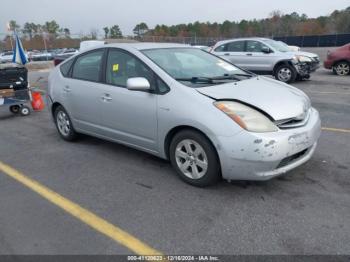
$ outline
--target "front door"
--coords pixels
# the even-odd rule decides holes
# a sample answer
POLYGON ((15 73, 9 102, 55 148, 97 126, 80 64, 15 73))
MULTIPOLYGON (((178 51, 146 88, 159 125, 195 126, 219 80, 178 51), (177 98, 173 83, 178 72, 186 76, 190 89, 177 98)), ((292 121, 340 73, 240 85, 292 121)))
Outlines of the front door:
POLYGON ((259 41, 252 40, 248 40, 246 46, 246 54, 250 61, 249 70, 253 71, 262 72, 271 72, 273 69, 275 60, 275 56, 276 54, 272 52, 268 53, 266 53, 262 52, 263 47, 268 48, 265 44, 259 41))
POLYGON ((131 91, 126 88, 127 79, 134 77, 145 77, 154 88, 155 82, 155 78, 154 73, 137 58, 131 54, 123 50, 111 48, 108 53, 106 67, 105 80, 106 84, 104 88, 103 99, 103 114, 101 119, 105 135, 114 139, 133 146, 156 152, 158 150, 157 143, 157 95, 151 92, 139 91, 131 91))

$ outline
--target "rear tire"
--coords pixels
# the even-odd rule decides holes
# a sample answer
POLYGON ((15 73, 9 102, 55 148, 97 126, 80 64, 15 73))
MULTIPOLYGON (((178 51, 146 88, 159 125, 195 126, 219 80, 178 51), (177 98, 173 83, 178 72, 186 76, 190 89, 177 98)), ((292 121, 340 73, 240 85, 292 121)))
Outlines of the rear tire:
POLYGON ((334 67, 333 68, 333 72, 337 75, 342 76, 349 75, 350 73, 350 63, 345 61, 341 61, 341 62, 336 63, 334 67))
POLYGON ((287 83, 291 83, 295 81, 297 76, 297 73, 294 67, 288 64, 282 64, 276 68, 274 75, 276 79, 282 82, 287 83))
POLYGON ((78 135, 74 129, 70 118, 68 114, 65 109, 61 106, 58 106, 55 111, 54 114, 54 118, 57 130, 60 135, 64 140, 69 141, 73 141, 77 139, 78 135))
POLYGON ((204 187, 216 184, 220 178, 220 165, 216 150, 208 139, 200 133, 192 130, 183 130, 176 134, 172 140, 170 145, 169 154, 170 160, 173 167, 181 179, 187 183, 199 187, 204 187))
POLYGON ((9 107, 10 112, 14 114, 18 114, 20 111, 20 106, 18 105, 14 105, 9 107))

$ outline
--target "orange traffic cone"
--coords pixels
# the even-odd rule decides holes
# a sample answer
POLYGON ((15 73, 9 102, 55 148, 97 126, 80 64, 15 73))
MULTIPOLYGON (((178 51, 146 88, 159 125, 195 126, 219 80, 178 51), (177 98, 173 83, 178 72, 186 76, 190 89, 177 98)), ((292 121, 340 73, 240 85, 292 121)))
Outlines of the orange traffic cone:
POLYGON ((40 111, 44 109, 45 105, 40 92, 32 92, 32 101, 31 103, 33 110, 38 111, 40 111))

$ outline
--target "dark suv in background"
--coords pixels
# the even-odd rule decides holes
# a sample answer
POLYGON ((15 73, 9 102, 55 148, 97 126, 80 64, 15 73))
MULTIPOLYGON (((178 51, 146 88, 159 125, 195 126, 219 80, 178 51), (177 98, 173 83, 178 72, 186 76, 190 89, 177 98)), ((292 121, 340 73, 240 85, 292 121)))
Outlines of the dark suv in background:
POLYGON ((345 75, 349 75, 350 73, 350 43, 348 44, 343 46, 336 49, 332 51, 328 51, 327 59, 324 63, 324 67, 327 69, 332 69, 335 74, 343 76, 345 75))

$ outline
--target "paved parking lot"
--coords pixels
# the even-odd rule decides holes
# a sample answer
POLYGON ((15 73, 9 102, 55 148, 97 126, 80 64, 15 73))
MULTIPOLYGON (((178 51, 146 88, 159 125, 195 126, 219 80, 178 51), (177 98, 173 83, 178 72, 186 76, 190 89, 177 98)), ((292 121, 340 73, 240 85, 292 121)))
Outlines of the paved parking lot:
MULTIPOLYGON (((18 170, 27 177, 47 187, 137 238, 153 248, 167 254, 349 254, 350 244, 350 77, 337 77, 321 68, 310 80, 293 84, 311 96, 313 104, 320 112, 324 128, 316 153, 310 161, 287 175, 267 182, 221 182, 217 186, 203 189, 192 187, 180 181, 168 163, 155 157, 123 146, 84 136, 77 143, 67 143, 60 139, 47 111, 35 113, 28 117, 13 117, 5 108, 0 108, 0 161, 18 170)), ((121 244, 78 219, 4 173, 0 171, 0 254, 126 254, 132 252, 121 244)), ((37 72, 30 75, 32 82, 40 78, 38 84, 45 91, 47 73, 37 72)), ((77 217, 85 215, 80 213, 77 217)))

